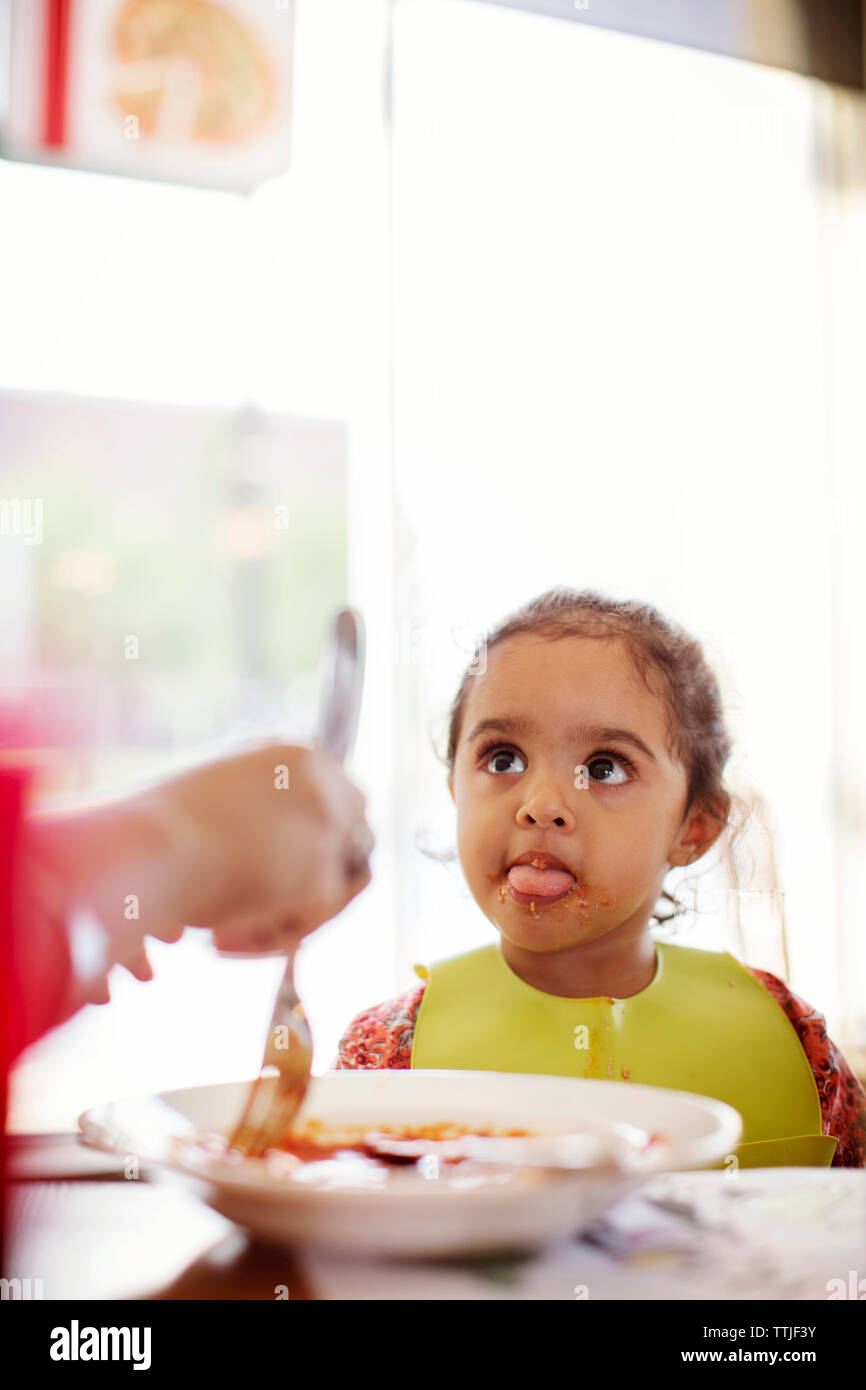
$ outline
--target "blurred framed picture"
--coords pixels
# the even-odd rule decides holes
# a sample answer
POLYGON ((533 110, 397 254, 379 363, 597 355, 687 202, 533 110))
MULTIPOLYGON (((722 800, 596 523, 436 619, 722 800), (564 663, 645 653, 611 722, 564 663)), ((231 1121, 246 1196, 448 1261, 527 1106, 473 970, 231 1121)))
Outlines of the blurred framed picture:
POLYGON ((286 169, 289 165, 295 0, 112 0, 12 0, 9 42, 9 102, 0 142, 2 155, 133 177, 144 177, 225 189, 245 190, 286 169))

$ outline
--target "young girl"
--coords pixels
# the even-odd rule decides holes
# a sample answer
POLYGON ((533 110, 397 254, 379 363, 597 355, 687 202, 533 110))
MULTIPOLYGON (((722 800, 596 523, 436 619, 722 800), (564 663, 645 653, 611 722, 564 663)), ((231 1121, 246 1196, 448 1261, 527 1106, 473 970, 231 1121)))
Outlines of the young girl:
POLYGON ((722 781, 730 750, 719 690, 697 642, 647 604, 613 602, 592 591, 553 590, 527 605, 486 638, 486 663, 472 662, 451 705, 447 782, 457 810, 459 860, 471 892, 501 941, 416 970, 423 983, 353 1019, 340 1041, 336 1068, 460 1068, 559 1074, 665 1086, 715 1096, 739 1109, 745 1126, 737 1157, 742 1166, 826 1164, 861 1167, 866 1163, 866 1092, 826 1034, 824 1019, 773 974, 741 965, 731 954, 653 940, 649 926, 669 868, 696 863, 730 823, 732 800, 722 781))

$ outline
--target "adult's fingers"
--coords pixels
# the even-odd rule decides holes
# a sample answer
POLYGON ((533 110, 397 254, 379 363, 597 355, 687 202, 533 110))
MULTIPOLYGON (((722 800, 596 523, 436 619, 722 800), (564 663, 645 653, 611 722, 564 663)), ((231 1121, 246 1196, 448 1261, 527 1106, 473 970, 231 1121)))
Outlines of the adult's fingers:
POLYGON ((328 821, 342 834, 347 834, 360 822, 365 821, 366 797, 346 773, 336 758, 327 749, 315 749, 310 754, 309 769, 316 791, 324 803, 328 821))
POLYGON ((153 979, 153 971, 151 963, 148 957, 144 941, 139 948, 129 957, 118 962, 132 974, 134 978, 145 982, 153 979))

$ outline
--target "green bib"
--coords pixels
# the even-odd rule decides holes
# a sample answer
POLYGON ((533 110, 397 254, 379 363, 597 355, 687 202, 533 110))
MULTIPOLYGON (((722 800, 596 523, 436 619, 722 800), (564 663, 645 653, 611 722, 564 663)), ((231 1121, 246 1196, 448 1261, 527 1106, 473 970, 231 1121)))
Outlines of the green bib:
POLYGON ((809 1061, 788 1017, 762 984, 730 954, 656 942, 657 974, 643 991, 625 1000, 602 997, 568 998, 547 994, 526 984, 510 969, 497 943, 415 970, 427 982, 416 1022, 411 1057, 411 1067, 503 1071, 629 1081, 707 1095, 726 1102, 739 1111, 744 1123, 742 1142, 735 1151, 740 1167, 830 1165, 838 1140, 822 1134, 820 1099, 809 1061))

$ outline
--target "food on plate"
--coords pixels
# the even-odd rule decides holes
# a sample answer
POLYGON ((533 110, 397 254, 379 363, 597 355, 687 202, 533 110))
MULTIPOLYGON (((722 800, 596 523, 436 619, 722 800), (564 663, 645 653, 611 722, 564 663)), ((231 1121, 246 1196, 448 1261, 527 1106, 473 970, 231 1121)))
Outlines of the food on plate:
POLYGON ((289 1131, 281 1142, 259 1159, 250 1159, 223 1135, 199 1134, 182 1139, 177 1155, 201 1172, 246 1175, 254 1173, 316 1188, 391 1188, 434 1183, 451 1188, 509 1182, 526 1186, 556 1179, 559 1174, 603 1166, 627 1167, 639 1162, 652 1146, 664 1143, 663 1137, 630 1127, 612 1126, 610 1131, 547 1135, 516 1127, 472 1127, 446 1122, 417 1125, 360 1124, 339 1126, 311 1118, 289 1131))
POLYGON ((367 1126, 341 1130, 312 1118, 301 1126, 289 1132, 279 1146, 279 1151, 293 1154, 305 1161, 324 1157, 340 1151, 355 1151, 393 1163, 413 1161, 428 1154, 436 1154, 444 1160, 457 1162, 467 1156, 467 1141, 478 1138, 509 1137, 528 1137, 530 1132, 525 1129, 481 1129, 444 1123, 410 1126, 377 1125, 374 1129, 367 1126))

